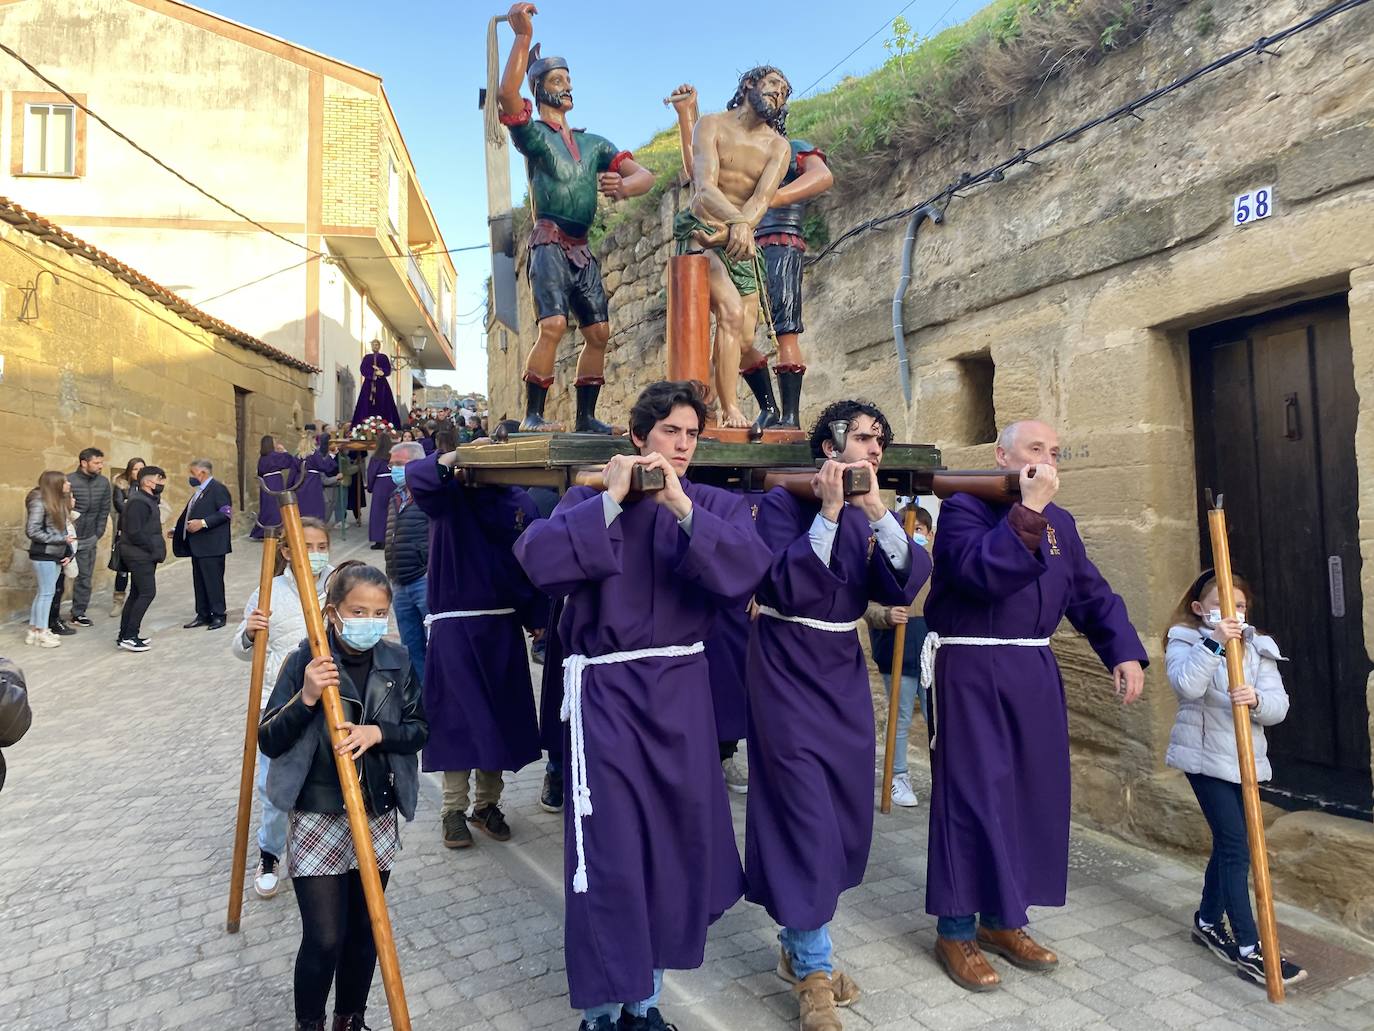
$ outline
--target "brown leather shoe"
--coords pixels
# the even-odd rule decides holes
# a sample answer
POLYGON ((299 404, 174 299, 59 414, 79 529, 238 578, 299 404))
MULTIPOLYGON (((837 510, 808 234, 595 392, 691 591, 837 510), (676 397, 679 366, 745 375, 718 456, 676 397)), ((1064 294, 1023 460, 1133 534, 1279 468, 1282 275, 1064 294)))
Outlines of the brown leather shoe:
POLYGON ((1043 972, 1055 969, 1058 964, 1057 954, 1038 944, 1021 928, 994 931, 980 925, 977 932, 977 942, 984 948, 1001 956, 1018 968, 1043 972))
POLYGON ((800 1031, 843 1031, 843 1025, 836 1009, 832 982, 830 976, 822 970, 809 975, 792 989, 799 996, 800 1031))
MULTIPOLYGON (((832 987, 836 1006, 842 1007, 849 1006, 860 997, 860 990, 856 983, 845 973, 837 970, 831 974, 832 987)), ((779 961, 776 970, 778 976, 790 984, 796 985, 800 980, 794 972, 791 961, 785 950, 780 948, 779 961)))
POLYGON ((1000 978, 974 941, 959 941, 937 937, 935 947, 936 959, 955 983, 972 992, 986 992, 996 989, 1000 984, 1000 978))

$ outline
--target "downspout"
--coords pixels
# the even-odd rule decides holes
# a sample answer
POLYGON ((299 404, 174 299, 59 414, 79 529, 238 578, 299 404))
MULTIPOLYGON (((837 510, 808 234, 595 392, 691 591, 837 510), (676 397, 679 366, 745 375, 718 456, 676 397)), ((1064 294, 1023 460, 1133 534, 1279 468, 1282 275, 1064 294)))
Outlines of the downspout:
POLYGON ((901 380, 905 401, 909 408, 912 401, 912 388, 910 378, 910 362, 906 344, 903 320, 903 302, 912 278, 912 263, 919 229, 922 221, 928 219, 938 225, 944 221, 943 211, 933 203, 927 203, 920 207, 911 215, 903 244, 901 274, 892 301, 892 323, 901 380))

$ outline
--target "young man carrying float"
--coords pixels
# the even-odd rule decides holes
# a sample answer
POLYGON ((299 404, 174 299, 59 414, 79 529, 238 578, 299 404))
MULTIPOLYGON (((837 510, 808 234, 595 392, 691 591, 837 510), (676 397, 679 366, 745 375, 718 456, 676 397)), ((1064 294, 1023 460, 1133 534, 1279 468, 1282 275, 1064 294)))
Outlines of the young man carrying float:
POLYGON ((743 604, 767 569, 768 553, 757 535, 748 507, 738 495, 683 479, 705 421, 706 407, 692 382, 659 382, 643 390, 630 414, 631 438, 641 454, 615 456, 605 465, 605 492, 574 486, 550 518, 531 527, 516 545, 515 554, 536 587, 567 600, 559 628, 565 659, 566 778, 565 831, 567 973, 572 1005, 584 1011, 581 1031, 662 1031, 667 1027, 657 1007, 664 968, 691 969, 702 964, 707 927, 743 895, 744 884, 719 757, 704 647, 719 608, 743 604), (639 500, 629 497, 632 470, 638 465, 663 471, 665 488, 639 500))
POLYGON ((1063 685, 1049 639, 1066 615, 1113 674, 1117 696, 1127 705, 1137 700, 1143 688, 1146 655, 1122 602, 1089 559, 1071 514, 1051 502, 1058 492, 1058 436, 1052 427, 1038 421, 1014 422, 1000 433, 995 455, 998 466, 1020 473, 1020 501, 997 505, 960 492, 943 504, 934 545, 935 572, 925 611, 929 629, 920 664, 929 693, 932 785, 925 910, 938 917, 935 955, 952 980, 971 992, 994 990, 1001 981, 982 951, 992 951, 1022 969, 1048 971, 1057 967, 1057 956, 1026 934, 1027 906, 1062 906, 1066 898, 1071 787, 1067 712, 1063 685))
POLYGON ((516 36, 499 86, 500 121, 508 127, 514 147, 526 158, 535 221, 531 237, 528 265, 540 333, 526 364, 527 410, 520 429, 527 432, 561 429, 543 418, 548 389, 552 384, 557 345, 566 332, 570 309, 582 330, 584 341, 576 372, 577 413, 574 431, 611 433, 611 427, 595 419, 595 406, 604 377, 605 354, 610 335, 608 304, 598 265, 586 239, 597 209, 598 193, 619 200, 641 195, 653 187, 653 174, 635 163, 629 152, 617 150, 606 138, 568 127, 566 119, 574 104, 568 62, 560 57, 540 57, 538 46, 531 49, 535 4, 522 1, 511 6, 507 19, 516 36), (526 78, 535 103, 521 96, 521 82, 526 78))
POLYGON ((800 1031, 838 1031, 843 1026, 834 1007, 857 999, 858 989, 845 975, 834 976, 828 927, 842 892, 862 882, 872 838, 875 730, 867 667, 856 630, 871 600, 890 605, 908 605, 932 571, 925 549, 915 547, 878 495, 876 470, 893 433, 880 409, 860 401, 839 401, 824 409, 809 438, 814 456, 827 460, 814 479, 815 501, 802 501, 781 487, 768 492, 760 505, 756 526, 773 559, 756 595, 761 609, 751 640, 748 671, 750 788, 747 815, 746 858, 749 900, 764 906, 781 927, 778 974, 793 983, 800 998, 800 1031), (842 489, 846 468, 872 469, 868 493, 847 500, 842 489), (837 451, 829 425, 838 419, 848 422, 843 449, 837 451))
POLYGON ((496 841, 508 841, 512 834, 500 807, 504 770, 516 771, 540 757, 539 734, 522 626, 534 632, 543 627, 548 612, 548 599, 533 588, 511 553, 523 530, 540 517, 530 493, 518 487, 464 487, 452 474, 459 455, 454 451, 408 462, 403 469, 404 484, 430 521, 427 632, 424 696, 432 733, 421 757, 426 771, 443 771, 442 841, 448 848, 465 848, 474 844, 468 821, 496 841), (476 780, 472 814, 467 816, 471 780, 476 780))

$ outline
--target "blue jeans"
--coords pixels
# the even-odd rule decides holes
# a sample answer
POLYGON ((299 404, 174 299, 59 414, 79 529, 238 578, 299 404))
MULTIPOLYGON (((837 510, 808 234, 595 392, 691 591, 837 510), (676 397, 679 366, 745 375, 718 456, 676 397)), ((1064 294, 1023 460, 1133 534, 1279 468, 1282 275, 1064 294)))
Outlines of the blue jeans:
POLYGON ((590 1027, 604 1016, 614 1023, 619 1019, 622 1009, 628 1011, 632 1016, 641 1017, 645 1016, 650 1008, 656 1007, 662 990, 664 970, 660 968, 653 970, 653 994, 646 999, 631 1003, 609 1003, 583 1011, 583 1018, 590 1027))
POLYGON ((56 585, 62 568, 58 562, 38 560, 32 562, 38 587, 31 609, 30 626, 42 629, 49 628, 49 616, 56 585))
POLYGON ((257 768, 256 787, 262 810, 262 817, 257 837, 260 851, 270 854, 284 860, 288 834, 288 814, 279 809, 270 802, 266 794, 267 777, 270 760, 259 751, 257 768))
POLYGON ((779 934, 779 942, 791 961, 793 971, 800 980, 815 972, 823 971, 828 974, 833 972, 832 953, 832 944, 827 925, 814 930, 805 930, 783 927, 779 934))
POLYGON ((423 684, 427 644, 427 639, 424 619, 429 614, 427 602, 427 577, 422 577, 410 584, 393 584, 393 609, 400 636, 407 650, 418 681, 423 684))
POLYGON ((1199 916, 1204 923, 1219 924, 1223 914, 1228 918, 1232 934, 1240 947, 1253 946, 1258 943, 1258 935, 1251 907, 1248 884, 1250 855, 1240 785, 1201 774, 1186 774, 1213 835, 1212 852, 1205 873, 1199 916))
POLYGON ((987 914, 983 914, 980 919, 973 915, 957 916, 941 916, 937 918, 937 935, 951 941, 973 941, 976 936, 976 923, 981 922, 982 926, 990 930, 1006 930, 997 919, 987 914))
MULTIPOLYGON (((908 770, 907 755, 910 725, 912 721, 916 702, 918 697, 924 720, 929 723, 927 692, 921 687, 919 677, 902 675, 900 679, 898 698, 898 709, 897 726, 894 753, 894 775, 906 774, 908 770)), ((889 690, 891 685, 889 676, 889 690)))

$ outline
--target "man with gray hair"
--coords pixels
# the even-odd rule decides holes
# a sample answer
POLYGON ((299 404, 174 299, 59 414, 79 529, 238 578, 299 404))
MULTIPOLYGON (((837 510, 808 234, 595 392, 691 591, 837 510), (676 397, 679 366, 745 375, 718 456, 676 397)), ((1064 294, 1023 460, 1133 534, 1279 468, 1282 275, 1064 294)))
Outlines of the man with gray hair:
POLYGON ((390 472, 395 488, 389 499, 384 546, 385 569, 393 585, 393 608, 399 633, 408 652, 418 681, 423 683, 427 648, 425 620, 429 613, 427 601, 429 548, 429 517, 416 505, 405 480, 405 465, 426 456, 422 446, 413 442, 402 442, 392 447, 390 454, 390 472))
POLYGON ((170 534, 174 556, 191 557, 196 608, 195 618, 184 626, 188 629, 204 626, 211 631, 226 626, 226 606, 224 580, 226 556, 232 549, 231 537, 232 499, 228 488, 214 478, 212 462, 206 458, 196 458, 188 466, 188 481, 193 493, 170 534))
POLYGON ((1052 503, 1058 491, 1059 440, 1054 428, 1037 420, 1009 425, 998 438, 996 464, 1019 475, 1021 500, 1009 505, 986 502, 960 492, 944 503, 934 544, 934 573, 925 612, 929 630, 921 656, 922 679, 929 691, 932 785, 925 910, 937 918, 936 958, 954 982, 974 993, 996 989, 1001 979, 984 954, 989 951, 1021 969, 1044 972, 1056 968, 1057 956, 1026 933, 1029 906, 1062 906, 1066 899, 1070 803, 1068 722, 1063 683, 1049 640, 1064 617, 1084 636, 1111 674, 1117 700, 1134 703, 1143 688, 1146 655, 1122 601, 1090 561, 1071 514, 1052 503))

